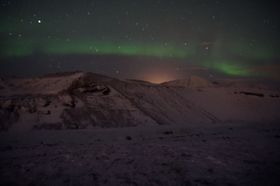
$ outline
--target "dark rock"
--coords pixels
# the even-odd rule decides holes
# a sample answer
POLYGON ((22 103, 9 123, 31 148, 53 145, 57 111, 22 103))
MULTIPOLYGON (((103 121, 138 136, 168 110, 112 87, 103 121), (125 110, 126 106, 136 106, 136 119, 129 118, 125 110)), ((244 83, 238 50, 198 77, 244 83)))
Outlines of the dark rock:
POLYGON ((264 97, 264 95, 265 94, 252 92, 240 91, 239 94, 243 94, 246 95, 251 96, 264 97))
POLYGON ((103 95, 109 95, 111 91, 107 86, 103 92, 102 91, 103 95))
POLYGON ((50 100, 46 100, 46 101, 43 106, 44 107, 48 107, 51 103, 51 101, 50 100))
POLYGON ((130 136, 126 136, 126 140, 132 140, 132 137, 130 136))
POLYGON ((164 132, 163 133, 163 134, 168 135, 172 135, 173 133, 173 131, 166 131, 164 132))

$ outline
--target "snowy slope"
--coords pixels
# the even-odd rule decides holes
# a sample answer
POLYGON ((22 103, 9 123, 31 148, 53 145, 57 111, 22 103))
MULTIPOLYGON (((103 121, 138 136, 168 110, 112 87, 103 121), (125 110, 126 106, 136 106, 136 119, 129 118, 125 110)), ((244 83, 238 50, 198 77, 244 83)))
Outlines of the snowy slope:
MULTIPOLYGON (((279 87, 274 85, 274 86, 253 80, 235 79, 236 80, 224 79, 217 79, 202 85, 200 82, 202 81, 193 81, 194 86, 191 87, 192 91, 186 88, 181 89, 175 88, 176 92, 185 99, 191 100, 195 100, 195 104, 200 107, 203 108, 219 118, 222 121, 250 121, 254 122, 269 121, 278 121, 280 118, 279 110, 280 104, 279 95, 279 87)), ((167 82, 168 86, 178 86, 178 81, 173 81, 174 82, 167 82)), ((185 87, 190 87, 189 85, 185 85, 185 87)), ((183 81, 181 80, 179 82, 183 81)))
POLYGON ((162 85, 167 86, 179 86, 193 88, 206 87, 210 86, 210 82, 208 80, 198 76, 190 75, 192 76, 188 76, 190 77, 184 79, 176 80, 171 81, 162 83, 162 85))

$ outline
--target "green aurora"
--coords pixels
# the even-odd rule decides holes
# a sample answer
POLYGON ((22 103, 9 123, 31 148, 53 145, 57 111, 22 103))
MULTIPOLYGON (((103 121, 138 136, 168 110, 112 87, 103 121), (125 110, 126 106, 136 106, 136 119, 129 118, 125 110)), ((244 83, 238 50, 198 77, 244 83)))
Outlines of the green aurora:
POLYGON ((168 45, 158 44, 124 43, 114 42, 105 42, 85 40, 77 40, 55 41, 44 41, 39 43, 31 40, 23 40, 19 39, 15 41, 9 42, 3 47, 1 51, 3 56, 8 57, 19 57, 28 56, 38 52, 49 55, 63 55, 76 54, 81 55, 85 54, 104 55, 116 55, 133 56, 137 55, 140 56, 163 57, 186 58, 193 56, 195 53, 195 47, 180 47, 170 43, 168 45))
POLYGON ((249 69, 248 61, 260 61, 271 60, 277 57, 276 52, 268 48, 260 47, 256 45, 252 46, 245 43, 229 42, 226 44, 215 43, 205 50, 205 46, 201 46, 199 42, 194 42, 186 46, 182 44, 181 45, 174 43, 157 43, 149 44, 137 43, 109 42, 91 41, 90 39, 80 40, 54 40, 34 41, 30 39, 17 38, 17 39, 8 41, 1 50, 1 55, 7 58, 14 57, 20 58, 21 57, 31 56, 36 54, 45 55, 109 55, 132 56, 142 56, 164 58, 169 58, 182 59, 186 61, 190 59, 196 59, 198 64, 207 68, 215 70, 231 76, 248 76, 257 75, 252 72, 249 69))

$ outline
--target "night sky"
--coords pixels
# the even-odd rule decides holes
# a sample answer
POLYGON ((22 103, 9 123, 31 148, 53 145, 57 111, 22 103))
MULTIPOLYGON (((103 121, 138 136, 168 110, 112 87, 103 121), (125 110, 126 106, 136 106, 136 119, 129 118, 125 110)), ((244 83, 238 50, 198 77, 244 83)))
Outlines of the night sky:
POLYGON ((121 78, 137 78, 155 82, 159 82, 183 77, 190 73, 197 73, 212 76, 280 78, 280 68, 280 43, 280 18, 277 1, 239 0, 106 0, 47 0, 43 1, 35 0, 1 0, 0 9, 0 75, 27 76, 38 75, 53 72, 79 70, 96 72, 121 78))

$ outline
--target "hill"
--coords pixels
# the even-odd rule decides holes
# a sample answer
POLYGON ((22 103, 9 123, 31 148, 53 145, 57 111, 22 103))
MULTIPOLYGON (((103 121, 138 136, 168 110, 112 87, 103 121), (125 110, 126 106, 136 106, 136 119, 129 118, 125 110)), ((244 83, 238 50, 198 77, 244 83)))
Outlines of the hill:
POLYGON ((280 118, 279 111, 280 107, 279 88, 276 87, 266 86, 255 81, 235 80, 210 80, 197 76, 191 76, 185 79, 156 84, 135 80, 121 80, 93 73, 74 72, 70 73, 54 74, 36 78, 24 79, 17 78, 9 79, 1 79, 0 84, 0 130, 15 130, 24 131, 34 129, 75 129, 97 127, 120 127, 150 125, 190 125, 198 123, 210 123, 241 121, 251 122, 268 121, 278 121, 280 118))

